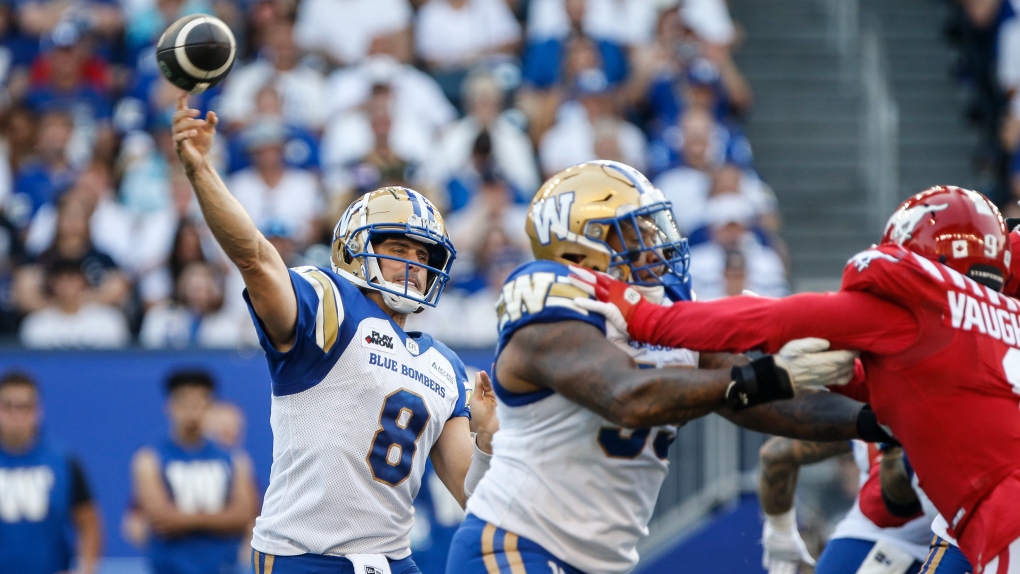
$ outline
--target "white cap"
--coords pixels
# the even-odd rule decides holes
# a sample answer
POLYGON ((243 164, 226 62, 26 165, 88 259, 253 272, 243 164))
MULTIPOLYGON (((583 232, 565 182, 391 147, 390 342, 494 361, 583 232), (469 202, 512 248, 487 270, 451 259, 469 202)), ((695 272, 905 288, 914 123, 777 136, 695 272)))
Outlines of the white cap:
POLYGON ((711 197, 705 204, 705 219, 713 228, 719 228, 731 223, 737 223, 749 228, 755 220, 756 212, 750 200, 738 193, 724 193, 711 197))
POLYGON ((733 41, 735 34, 735 29, 724 0, 685 0, 680 12, 683 22, 697 34, 704 41, 715 44, 729 44, 733 41))

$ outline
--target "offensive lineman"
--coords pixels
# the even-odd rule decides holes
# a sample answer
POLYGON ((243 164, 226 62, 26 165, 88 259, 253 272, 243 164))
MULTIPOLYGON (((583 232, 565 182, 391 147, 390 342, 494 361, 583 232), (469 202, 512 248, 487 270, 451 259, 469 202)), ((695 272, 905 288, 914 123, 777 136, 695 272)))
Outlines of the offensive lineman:
POLYGON ((324 569, 341 574, 402 574, 419 571, 410 556, 409 535, 413 520, 413 502, 429 455, 438 476, 463 506, 471 486, 465 480, 479 449, 487 452, 493 428, 492 399, 484 400, 487 379, 481 374, 475 406, 478 446, 470 439, 465 367, 454 353, 427 334, 403 331, 406 316, 438 301, 455 255, 440 214, 421 193, 402 187, 382 188, 359 198, 346 210, 334 231, 331 269, 310 267, 288 268, 209 164, 208 155, 219 118, 212 111, 202 120, 181 94, 173 122, 173 139, 210 230, 245 279, 245 294, 272 376, 271 422, 274 434, 273 465, 261 515, 256 521, 252 542, 255 571, 273 574, 319 572, 324 569))
MULTIPOLYGON (((572 300, 583 292, 568 283, 568 263, 615 273, 664 303, 667 287, 674 297, 687 282, 687 246, 674 225, 669 204, 639 171, 617 162, 599 161, 576 165, 550 178, 534 197, 526 227, 537 260, 518 268, 507 280, 497 307, 500 335, 493 380, 500 421, 491 467, 468 502, 468 516, 454 537, 447 574, 478 574, 499 572, 624 573, 637 563, 636 543, 644 534, 667 469, 667 452, 681 423, 717 410, 748 427, 823 441, 855 437, 862 404, 831 393, 804 393, 800 400, 761 406, 737 413, 723 409, 732 366, 746 363, 746 358, 635 344, 596 314, 581 310, 572 300)), ((751 368, 759 377, 775 379, 788 368, 796 385, 847 383, 853 367, 850 354, 793 352, 788 348, 776 358, 758 362, 737 371, 743 377, 751 368)), ((762 402, 779 397, 763 393, 753 398, 762 402)))
POLYGON ((838 293, 797 295, 781 299, 729 298, 724 305, 709 303, 681 303, 665 309, 625 294, 629 287, 605 275, 593 276, 595 294, 608 305, 581 299, 577 304, 605 312, 635 339, 660 344, 719 349, 776 348, 787 340, 811 335, 825 337, 841 348, 861 348, 870 398, 878 416, 889 425, 910 456, 922 488, 947 522, 949 533, 979 573, 1014 574, 1020 571, 1020 515, 1014 511, 1020 494, 1020 414, 1016 405, 1020 384, 1020 329, 1017 321, 1018 301, 1000 294, 1009 275, 1010 251, 1005 224, 995 205, 976 192, 941 185, 924 191, 905 201, 889 219, 881 244, 852 257, 844 272, 843 285, 838 293))

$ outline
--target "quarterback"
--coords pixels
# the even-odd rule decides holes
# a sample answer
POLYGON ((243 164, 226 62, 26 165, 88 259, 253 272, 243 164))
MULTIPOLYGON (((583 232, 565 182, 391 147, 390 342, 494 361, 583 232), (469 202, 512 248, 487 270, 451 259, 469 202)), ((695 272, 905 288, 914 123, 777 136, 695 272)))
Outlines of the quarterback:
POLYGON ((468 502, 468 516, 453 539, 448 574, 490 574, 498 572, 621 573, 632 571, 638 560, 637 541, 647 533, 647 525, 668 468, 667 453, 680 424, 716 410, 743 426, 822 441, 857 437, 862 404, 832 393, 804 391, 796 400, 768 402, 793 395, 794 387, 847 383, 853 371, 852 354, 821 352, 828 345, 818 340, 792 343, 776 356, 748 364, 745 357, 639 344, 595 313, 590 313, 573 302, 583 292, 569 283, 569 264, 612 272, 662 304, 686 297, 688 249, 673 222, 670 205, 645 177, 631 167, 616 162, 600 161, 576 165, 550 178, 534 197, 526 227, 537 261, 522 265, 508 277, 497 305, 500 335, 492 383, 500 421, 491 467, 468 502), (757 406, 738 411, 726 408, 727 390, 736 377, 757 406))
MULTIPOLYGON (((218 118, 211 112, 202 120, 181 95, 174 118, 173 135, 177 150, 211 231, 244 278, 246 300, 266 355, 272 378, 271 421, 274 439, 271 478, 252 538, 255 572, 281 574, 329 571, 348 574, 400 574, 419 571, 410 556, 409 535, 413 520, 413 503, 429 456, 438 476, 463 506, 472 485, 464 483, 470 469, 484 466, 493 424, 491 400, 475 400, 478 444, 470 439, 465 367, 456 354, 427 334, 403 331, 406 316, 438 301, 455 255, 440 214, 423 195, 403 187, 385 187, 362 196, 348 208, 334 229, 331 268, 302 267, 288 270, 278 253, 259 231, 207 161, 218 118)), ((483 391, 487 383, 484 374, 478 378, 483 391)))
POLYGON ((578 302, 589 309, 599 308, 638 340, 656 344, 737 351, 753 348, 776 349, 787 340, 808 336, 824 337, 839 348, 861 349, 871 403, 879 419, 890 426, 908 454, 924 491, 947 522, 947 530, 978 572, 1020 573, 1020 514, 1014 511, 1020 494, 1020 343, 1019 302, 1000 293, 1009 277, 1010 251, 1005 223, 994 204, 976 192, 941 185, 924 191, 905 201, 891 216, 880 244, 853 257, 846 266, 840 292, 825 294, 802 294, 780 299, 737 297, 718 303, 680 303, 665 309, 625 293, 630 287, 605 275, 594 277, 593 291, 605 304, 583 299, 578 302))

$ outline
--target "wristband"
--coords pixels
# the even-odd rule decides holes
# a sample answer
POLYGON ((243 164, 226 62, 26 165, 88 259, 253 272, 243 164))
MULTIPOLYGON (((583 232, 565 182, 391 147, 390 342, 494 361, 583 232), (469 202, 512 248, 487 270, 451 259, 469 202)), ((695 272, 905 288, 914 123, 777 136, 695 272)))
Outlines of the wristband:
POLYGON ((791 508, 791 509, 781 514, 773 515, 765 514, 766 521, 778 532, 791 532, 797 530, 797 525, 795 508, 791 508))
POLYGON ((891 445, 900 445, 899 441, 883 426, 879 423, 875 414, 870 405, 866 404, 858 413, 856 424, 856 428, 859 438, 867 442, 878 443, 887 443, 891 445))
POLYGON ((778 400, 791 398, 796 394, 791 381, 785 370, 776 367, 773 355, 768 355, 741 366, 734 366, 731 370, 732 383, 727 387, 725 399, 727 405, 732 411, 737 411, 763 403, 778 400))

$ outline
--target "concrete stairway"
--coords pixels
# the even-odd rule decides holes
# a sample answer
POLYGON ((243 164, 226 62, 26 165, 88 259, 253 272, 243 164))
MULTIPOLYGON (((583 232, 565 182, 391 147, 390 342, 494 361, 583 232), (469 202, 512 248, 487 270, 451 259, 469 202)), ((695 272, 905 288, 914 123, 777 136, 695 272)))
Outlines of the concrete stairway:
MULTIPOLYGON (((736 58, 756 93, 756 104, 747 126, 760 173, 774 188, 779 199, 792 259, 791 276, 796 290, 835 288, 847 257, 876 241, 882 230, 869 215, 867 190, 861 175, 861 134, 864 105, 858 49, 841 54, 834 42, 822 0, 730 0, 732 17, 746 28, 747 39, 736 58)), ((953 56, 939 36, 942 5, 934 0, 863 0, 860 9, 861 26, 880 20, 886 63, 900 115, 899 144, 898 197, 904 197, 932 183, 951 182, 967 185, 974 179, 967 157, 973 140, 963 124, 961 98, 947 71, 953 56)))

